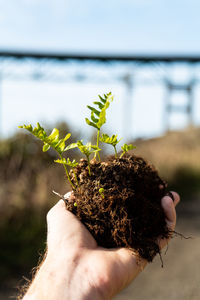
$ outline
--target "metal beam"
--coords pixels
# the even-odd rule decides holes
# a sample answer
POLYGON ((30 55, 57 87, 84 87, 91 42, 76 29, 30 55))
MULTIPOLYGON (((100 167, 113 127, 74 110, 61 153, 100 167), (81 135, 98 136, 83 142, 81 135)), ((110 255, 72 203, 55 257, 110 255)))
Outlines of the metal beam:
POLYGON ((26 51, 20 50, 12 51, 0 50, 0 57, 9 58, 21 59, 32 58, 37 59, 64 60, 78 60, 94 61, 107 62, 111 61, 120 62, 139 62, 143 63, 160 62, 168 63, 179 62, 192 63, 196 63, 200 62, 200 55, 155 55, 151 55, 147 54, 139 55, 135 54, 135 55, 126 54, 118 55, 100 54, 96 54, 62 53, 60 52, 56 53, 50 52, 26 51))

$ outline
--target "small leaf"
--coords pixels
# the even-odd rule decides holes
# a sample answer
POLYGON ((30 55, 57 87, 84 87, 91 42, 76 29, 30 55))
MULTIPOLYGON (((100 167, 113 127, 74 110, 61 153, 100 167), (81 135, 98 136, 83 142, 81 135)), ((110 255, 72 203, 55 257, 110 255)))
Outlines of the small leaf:
POLYGON ((100 102, 97 101, 93 102, 94 104, 98 105, 99 109, 103 109, 104 105, 100 102))
POLYGON ((94 117, 93 111, 91 114, 91 120, 95 123, 99 122, 98 121, 98 119, 94 117))
POLYGON ((79 147, 77 145, 77 143, 71 143, 71 144, 67 146, 64 150, 65 151, 79 147))
POLYGON ((121 140, 122 139, 118 140, 117 139, 117 135, 112 135, 110 138, 109 135, 105 134, 102 134, 101 138, 100 136, 100 141, 104 143, 110 144, 115 147, 121 140))
POLYGON ((66 160, 67 159, 64 158, 55 160, 53 161, 60 164, 67 164, 66 160))
POLYGON ((120 154, 120 158, 123 157, 124 154, 130 150, 135 149, 133 148, 137 148, 131 144, 127 145, 128 144, 123 144, 121 147, 122 151, 123 151, 121 155, 120 154))
POLYGON ((92 126, 97 129, 98 129, 97 125, 89 120, 88 118, 85 118, 86 123, 91 126, 92 126))
POLYGON ((103 199, 104 199, 104 190, 105 192, 104 188, 101 188, 100 187, 99 192, 103 199))
POLYGON ((111 101, 113 101, 113 97, 111 93, 109 93, 104 95, 104 98, 100 96, 99 97, 99 98, 101 102, 97 101, 93 102, 96 106, 97 105, 100 110, 100 111, 93 107, 89 106, 87 106, 91 111, 91 121, 88 119, 87 118, 85 119, 87 124, 91 126, 92 126, 98 130, 106 123, 106 110, 107 110, 109 106, 111 101), (94 114, 97 116, 96 118, 94 115, 94 114))
POLYGON ((106 99, 103 99, 99 94, 98 96, 101 101, 101 102, 105 104, 106 103, 106 99))
POLYGON ((55 145, 55 149, 60 153, 62 153, 64 151, 65 147, 65 142, 63 138, 62 140, 61 140, 55 145))
POLYGON ((43 147, 43 152, 45 152, 49 150, 50 149, 50 145, 46 144, 44 144, 43 147))
POLYGON ((104 191, 104 188, 100 188, 99 191, 100 194, 104 193, 105 189, 104 191))
POLYGON ((71 133, 68 133, 63 140, 65 141, 69 139, 71 137, 71 133))
POLYGON ((59 130, 56 128, 54 128, 51 133, 48 137, 48 139, 50 142, 54 141, 58 141, 59 139, 59 130))
POLYGON ((98 116, 100 115, 100 112, 94 108, 88 105, 87 107, 95 114, 98 116))

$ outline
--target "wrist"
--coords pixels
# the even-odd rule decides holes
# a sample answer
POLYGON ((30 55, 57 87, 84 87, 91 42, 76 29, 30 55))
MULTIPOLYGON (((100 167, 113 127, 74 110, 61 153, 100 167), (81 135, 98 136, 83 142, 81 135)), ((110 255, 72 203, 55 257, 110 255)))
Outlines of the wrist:
POLYGON ((73 256, 73 258, 66 254, 64 257, 58 253, 55 257, 55 255, 48 254, 43 262, 40 267, 28 291, 22 300, 42 300, 46 299, 51 300, 61 300, 59 299, 68 300, 74 299, 79 300, 103 300, 104 298, 100 296, 99 292, 96 288, 91 285, 88 279, 87 268, 83 272, 80 260, 80 255, 73 256))

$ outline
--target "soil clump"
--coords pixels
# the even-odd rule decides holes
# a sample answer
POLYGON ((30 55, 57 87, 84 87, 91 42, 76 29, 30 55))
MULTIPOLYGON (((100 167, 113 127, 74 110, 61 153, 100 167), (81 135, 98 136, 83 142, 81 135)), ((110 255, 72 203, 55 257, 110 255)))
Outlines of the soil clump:
MULTIPOLYGON (((78 181, 78 188, 73 191, 75 198, 71 201, 66 201, 66 205, 67 209, 77 216, 80 221, 85 225, 100 246, 108 248, 125 247, 132 249, 141 257, 146 259, 150 262, 160 250, 157 241, 158 237, 167 238, 171 235, 166 225, 164 212, 161 206, 161 199, 166 193, 166 182, 160 178, 156 169, 142 158, 134 155, 127 155, 120 158, 111 157, 105 162, 99 162, 93 159, 90 163, 91 175, 89 175, 88 168, 88 162, 82 158, 79 164, 74 170, 78 181)), ((70 175, 73 183, 77 183, 74 173, 71 171, 70 175)))

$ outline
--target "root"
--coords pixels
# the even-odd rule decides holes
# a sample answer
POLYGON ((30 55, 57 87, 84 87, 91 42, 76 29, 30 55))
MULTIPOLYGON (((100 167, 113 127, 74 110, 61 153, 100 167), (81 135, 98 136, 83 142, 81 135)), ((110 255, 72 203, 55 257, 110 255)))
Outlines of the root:
POLYGON ((164 265, 164 264, 162 256, 160 251, 159 250, 159 255, 161 263, 161 266, 163 269, 164 265))
POLYGON ((190 236, 187 237, 185 236, 181 233, 174 231, 172 231, 173 234, 182 238, 181 239, 183 238, 184 239, 192 239, 192 237, 190 236))
POLYGON ((67 200, 65 196, 60 194, 61 193, 56 192, 53 190, 52 192, 64 201, 66 202, 67 200))

